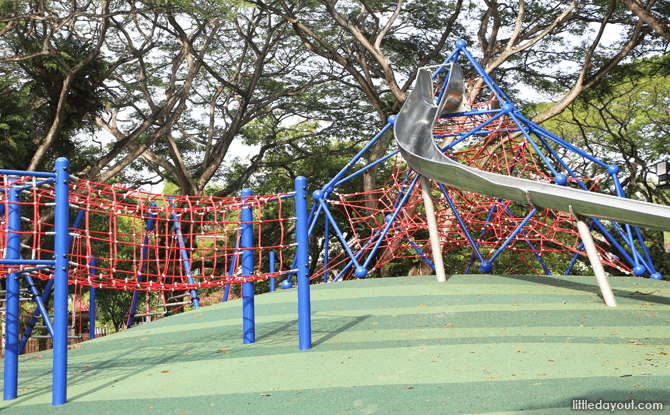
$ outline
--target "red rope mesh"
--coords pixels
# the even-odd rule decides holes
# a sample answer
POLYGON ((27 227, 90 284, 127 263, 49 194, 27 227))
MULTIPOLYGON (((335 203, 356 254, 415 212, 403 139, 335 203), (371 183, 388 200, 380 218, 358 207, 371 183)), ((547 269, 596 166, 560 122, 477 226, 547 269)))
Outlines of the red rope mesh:
MULTIPOLYGON (((518 127, 509 116, 503 115, 482 128, 483 134, 472 135, 446 154, 462 164, 482 170, 544 182, 553 182, 553 175, 540 159, 522 134, 516 133, 518 127)), ((392 175, 382 187, 368 193, 336 194, 330 208, 346 218, 351 225, 350 229, 342 229, 352 241, 352 251, 357 252, 370 242, 358 262, 365 261, 374 244, 373 235, 384 227, 384 216, 392 214, 394 204, 413 178, 414 172, 407 177, 408 168, 400 156, 396 156, 392 175)), ((533 208, 502 200, 447 187, 447 191, 461 217, 479 246, 479 250, 485 258, 489 259, 533 208)), ((574 254, 579 246, 580 240, 571 216, 558 211, 546 210, 536 213, 508 246, 534 273, 538 273, 539 262, 532 256, 521 254, 535 252, 541 256, 550 252, 562 252, 574 254)), ((395 259, 420 256, 412 247, 410 240, 432 260, 420 189, 417 185, 382 244, 376 260, 371 262, 373 270, 395 259)), ((434 182, 432 192, 436 209, 439 234, 443 253, 448 258, 448 251, 470 245, 438 186, 434 182)), ((436 141, 442 148, 459 136, 491 120, 495 114, 479 114, 474 116, 464 116, 439 120, 434 129, 436 141)), ((465 111, 499 108, 499 104, 486 87, 475 87, 477 80, 468 83, 467 92, 468 101, 464 105, 465 111)), ((338 273, 350 262, 346 252, 329 259, 328 270, 338 273)), ((604 263, 630 273, 629 267, 599 248, 604 263)), ((569 182, 582 181, 592 192, 598 189, 599 179, 570 179, 569 182)), ((311 278, 323 278, 324 268, 314 274, 311 278)), ((352 266, 344 278, 350 277, 354 271, 352 266)))
MULTIPOLYGON (((287 212, 293 212, 293 201, 289 194, 250 197, 245 199, 232 197, 226 198, 160 195, 111 185, 76 180, 70 186, 70 224, 79 208, 84 211, 84 217, 79 228, 70 230, 74 240, 70 250, 69 284, 128 290, 154 291, 169 291, 204 288, 276 277, 289 271, 284 261, 293 258, 295 250, 294 223, 292 217, 284 217, 286 200, 292 205, 287 212), (253 213, 255 274, 243 276, 239 258, 242 254, 239 244, 241 208, 250 207, 253 213), (276 272, 269 273, 267 252, 274 250, 277 254, 276 272), (187 256, 185 261, 175 224, 178 223, 187 256), (92 256, 96 256, 96 266, 93 274, 90 264, 92 256), (147 222, 153 217, 154 228, 147 232, 147 222), (188 268, 190 268, 193 283, 188 283, 188 268), (233 260, 233 276, 228 275, 233 260)), ((24 219, 20 233, 24 244, 22 253, 30 252, 31 259, 53 259, 53 219, 40 221, 40 217, 45 218, 54 204, 54 191, 52 185, 34 187, 30 194, 23 192, 21 215, 24 219)), ((45 279, 53 278, 50 271, 42 269, 34 272, 34 277, 45 279)), ((7 227, 1 226, 0 250, 6 247, 7 227)), ((1 274, 18 267, 0 266, 1 274)), ((24 266, 19 269, 28 269, 32 267, 24 266)))

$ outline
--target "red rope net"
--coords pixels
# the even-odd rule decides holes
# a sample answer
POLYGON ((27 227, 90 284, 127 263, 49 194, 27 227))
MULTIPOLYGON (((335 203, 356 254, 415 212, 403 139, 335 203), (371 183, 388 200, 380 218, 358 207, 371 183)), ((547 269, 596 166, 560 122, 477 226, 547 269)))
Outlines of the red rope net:
MULTIPOLYGON (((85 181, 74 180, 70 185, 70 224, 75 223, 77 214, 81 214, 80 226, 69 229, 71 238, 69 279, 71 284, 125 290, 158 291, 171 291, 212 287, 276 277, 287 272, 295 253, 294 221, 290 215, 294 210, 292 194, 227 198, 163 195, 85 181), (254 274, 243 276, 241 264, 242 252, 249 250, 240 248, 241 211, 245 207, 253 211, 254 245, 254 274), (269 273, 269 251, 275 251, 278 271, 269 273), (93 256, 96 262, 95 267, 91 266, 93 256)), ((22 227, 20 233, 22 244, 22 254, 25 259, 53 259, 53 220, 54 192, 52 184, 36 185, 22 193, 21 204, 22 227)), ((31 269, 33 276, 44 280, 53 278, 51 270, 25 266, 17 269, 31 269)), ((0 227, 0 248, 4 257, 8 232, 4 223, 0 227)), ((8 185, 32 184, 32 179, 4 177, 4 185, 10 180, 19 180, 8 185)), ((5 274, 18 267, 3 265, 0 269, 0 274, 5 274)), ((7 198, 3 197, 4 211, 8 210, 7 198)))
MULTIPOLYGON (((460 163, 482 170, 544 182, 552 182, 555 178, 510 117, 505 114, 492 122, 493 113, 440 119, 433 130, 436 141, 442 149, 459 136, 490 121, 478 134, 473 135, 445 153, 460 163)), ((441 246, 448 268, 450 252, 469 252, 473 267, 479 264, 464 233, 469 231, 484 258, 488 260, 502 245, 529 213, 532 207, 447 187, 447 191, 467 229, 461 227, 437 184, 433 183, 432 192, 436 210, 441 246)), ((385 217, 393 212, 395 205, 414 178, 413 171, 408 176, 408 168, 400 156, 396 155, 392 175, 380 188, 368 193, 334 194, 331 206, 350 227, 345 230, 352 252, 361 254, 359 262, 364 262, 376 241, 376 236, 385 225, 385 217)), ((547 273, 538 258, 546 258, 553 253, 576 254, 581 241, 571 216, 558 211, 544 210, 536 213, 506 247, 534 273, 547 273)), ((421 258, 415 247, 432 259, 430 244, 419 184, 417 184, 380 246, 380 250, 368 268, 368 273, 400 258, 421 258)), ((481 111, 499 107, 497 101, 477 79, 468 84, 463 113, 477 108, 481 111)), ((344 270, 350 259, 341 248, 340 253, 329 258, 328 265, 315 273, 312 278, 322 278, 327 271, 330 278, 344 270)), ((599 247, 603 263, 629 273, 629 267, 599 247)), ((601 180, 597 178, 576 179, 570 178, 569 182, 580 180, 592 191, 596 191, 601 180)), ((350 266, 343 277, 350 278, 354 271, 350 266)), ((466 272, 467 266, 462 269, 448 269, 446 272, 466 272)), ((599 238, 600 243, 607 244, 605 238, 599 238)))

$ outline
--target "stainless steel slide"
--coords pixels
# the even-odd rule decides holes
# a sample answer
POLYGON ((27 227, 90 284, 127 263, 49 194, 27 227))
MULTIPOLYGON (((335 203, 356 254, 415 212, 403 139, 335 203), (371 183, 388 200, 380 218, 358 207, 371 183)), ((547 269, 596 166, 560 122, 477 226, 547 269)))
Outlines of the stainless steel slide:
POLYGON ((420 174, 449 186, 466 191, 517 202, 543 209, 547 208, 562 211, 570 214, 570 205, 578 215, 616 221, 651 229, 670 231, 670 207, 575 189, 550 183, 544 183, 482 171, 454 162, 442 153, 433 139, 433 127, 440 114, 457 111, 463 98, 463 78, 461 70, 457 65, 453 65, 452 73, 443 98, 441 108, 435 103, 431 73, 425 69, 420 69, 414 88, 396 118, 394 125, 394 132, 401 154, 412 169, 420 174))

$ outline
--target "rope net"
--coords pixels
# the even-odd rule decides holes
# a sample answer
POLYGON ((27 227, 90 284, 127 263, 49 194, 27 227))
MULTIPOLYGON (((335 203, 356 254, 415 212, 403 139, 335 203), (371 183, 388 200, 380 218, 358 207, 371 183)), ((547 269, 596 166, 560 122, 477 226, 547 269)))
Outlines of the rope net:
MULTIPOLYGON (((454 160, 476 169, 543 182, 554 182, 554 176, 533 146, 520 131, 516 123, 506 114, 492 121, 496 113, 482 113, 487 110, 500 108, 499 102, 479 78, 468 83, 463 112, 477 111, 482 114, 439 119, 434 129, 434 137, 440 148, 444 148, 466 133, 480 127, 479 131, 444 152, 454 160)), ((462 228, 437 184, 432 182, 432 193, 435 206, 441 246, 448 273, 467 272, 471 265, 478 262, 466 236, 465 231, 474 239, 481 254, 487 261, 499 249, 533 208, 525 205, 446 187, 447 192, 466 227, 462 228), (449 269, 450 252, 469 252, 470 258, 463 269, 449 269)), ((351 250, 359 256, 359 263, 370 254, 387 216, 391 214, 415 177, 400 156, 395 156, 392 176, 379 188, 369 193, 341 194, 335 193, 331 198, 331 209, 349 226, 346 232, 351 250)), ((572 217, 564 213, 547 209, 537 212, 511 241, 505 249, 521 260, 532 273, 550 273, 543 259, 555 253, 587 255, 579 248, 581 240, 572 217)), ((380 268, 396 259, 432 257, 420 187, 417 183, 383 241, 367 271, 380 268)), ((311 278, 322 278, 328 272, 330 278, 342 272, 345 279, 353 275, 354 267, 345 268, 350 260, 343 248, 340 253, 329 258, 327 266, 317 271, 311 278)), ((631 272, 630 268, 615 256, 598 246, 603 263, 626 273, 631 272)), ((601 177, 568 179, 568 187, 580 180, 591 191, 598 191, 601 177)), ((555 165, 559 165, 555 156, 543 155, 555 165)), ((594 236, 601 245, 609 245, 605 238, 594 236)), ((562 159, 567 154, 557 154, 562 159)))
MULTIPOLYGON (((214 287, 275 277, 287 273, 295 254, 294 219, 290 216, 294 209, 293 193, 259 196, 225 198, 189 196, 170 196, 74 179, 70 186, 70 253, 69 284, 122 290, 157 291, 174 291, 214 287), (241 267, 242 254, 250 249, 240 247, 242 208, 251 208, 253 215, 254 245, 251 249, 254 257, 254 274, 244 275, 241 267), (277 272, 269 272, 269 251, 275 251, 277 272), (95 267, 90 263, 95 256, 95 267)), ((21 197, 21 252, 24 259, 53 259, 54 229, 53 220, 54 192, 53 183, 40 183, 30 178, 4 177, 2 186, 27 186, 21 197)), ((43 280, 54 279, 51 270, 41 267, 0 265, 0 274, 22 270, 43 280)), ((5 222, 0 227, 0 253, 5 256, 9 231, 5 222)), ((9 208, 6 192, 2 201, 6 213, 9 208)))

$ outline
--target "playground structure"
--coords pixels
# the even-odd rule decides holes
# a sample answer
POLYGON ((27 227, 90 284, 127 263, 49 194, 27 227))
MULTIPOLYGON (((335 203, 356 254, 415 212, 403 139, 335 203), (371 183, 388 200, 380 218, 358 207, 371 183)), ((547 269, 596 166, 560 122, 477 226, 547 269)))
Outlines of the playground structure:
POLYGON ((282 288, 291 288, 290 277, 298 275, 300 335, 300 350, 311 348, 308 278, 328 280, 328 271, 338 270, 332 281, 354 277, 362 278, 394 258, 417 255, 431 265, 443 278, 442 251, 457 246, 470 246, 482 272, 489 273, 503 249, 529 252, 550 275, 541 255, 549 251, 567 251, 574 257, 567 274, 585 246, 595 268, 599 262, 596 245, 588 241, 593 225, 622 253, 623 261, 601 253, 606 264, 641 276, 648 272, 653 279, 663 279, 655 270, 637 227, 612 223, 630 254, 596 217, 669 230, 670 208, 624 199, 615 166, 608 166, 523 118, 469 53, 461 41, 454 53, 431 75, 422 68, 415 87, 398 117, 392 116, 378 135, 327 185, 313 193, 314 204, 308 217, 305 179, 297 179, 294 193, 254 197, 246 188, 239 198, 166 196, 78 180, 68 174, 67 160, 58 159, 55 173, 2 171, 4 192, 3 255, 0 273, 7 276, 7 321, 4 396, 6 401, 17 397, 19 279, 24 278, 37 305, 32 324, 41 318, 54 339, 54 406, 66 403, 68 286, 134 291, 128 323, 130 327, 135 317, 165 312, 189 297, 194 308, 200 307, 197 289, 225 286, 224 301, 231 284, 242 284, 244 344, 254 342, 253 281, 285 277, 282 288), (594 193, 600 180, 578 178, 548 141, 602 166, 617 184, 618 198, 594 193), (342 195, 334 190, 344 182, 389 159, 395 160, 394 173, 384 187, 370 195, 342 195), (382 135, 389 133, 393 126, 406 166, 395 151, 360 170, 350 171, 382 135), (326 218, 322 266, 309 276, 308 236, 314 232, 321 214, 326 218), (463 89, 455 62, 464 55, 480 77, 472 82, 465 101, 457 96, 463 89), (152 311, 147 299, 143 312, 137 312, 138 292, 159 292, 163 311, 152 311), (352 228, 342 233, 330 209, 345 216, 352 228), (50 321, 47 305, 52 287, 54 291, 54 323, 50 321), (444 76, 435 102, 432 79, 444 76), (334 237, 343 248, 340 254, 328 253, 334 237), (34 278, 48 281, 43 293, 38 291, 34 278), (287 203, 295 205, 295 217, 286 217, 287 203), (433 194, 439 192, 442 196, 433 210, 433 194), (441 138, 444 148, 438 149, 432 138, 441 138), (593 217, 591 225, 586 225, 584 214, 593 217), (278 270, 270 252, 277 252, 278 270), (422 200, 427 213, 417 212, 422 200), (510 200, 532 207, 513 206, 510 200), (426 178, 442 182, 432 186, 426 178), (420 235, 428 229, 430 240, 420 235), (512 212, 531 210, 522 216, 512 212), (463 163, 478 169, 466 170, 463 163), (583 188, 560 187, 569 184, 583 188), (483 174, 482 169, 498 174, 483 174))
MULTIPOLYGON (((91 288, 90 319, 95 322, 95 289, 129 290, 134 292, 131 315, 135 313, 139 292, 159 292, 164 306, 170 298, 190 296, 194 308, 200 307, 197 289, 226 286, 226 295, 231 284, 242 284, 243 338, 245 344, 255 342, 254 280, 273 279, 292 271, 303 282, 299 290, 300 350, 311 348, 308 281, 306 266, 286 269, 287 258, 307 264, 307 208, 306 179, 296 178, 294 192, 267 196, 254 196, 245 188, 240 198, 182 197, 153 194, 79 180, 69 175, 69 162, 62 158, 57 160, 55 173, 0 171, 4 176, 2 239, 3 258, 0 262, 0 273, 6 277, 4 400, 17 398, 18 357, 40 319, 54 341, 53 406, 66 403, 68 326, 68 285, 91 288), (24 279, 36 308, 23 336, 19 338, 20 283, 24 279), (47 306, 53 290, 53 315, 47 306), (35 282, 36 278, 46 282, 43 291, 35 282), (289 199, 293 209, 284 206, 289 199), (269 239, 273 245, 262 245, 269 239), (274 263, 267 265, 269 255, 274 263)), ((147 298, 144 315, 152 314, 147 298)))
MULTIPOLYGON (((383 129, 337 176, 321 189, 314 192, 315 205, 312 209, 310 233, 321 214, 326 217, 324 267, 315 273, 328 281, 328 270, 338 269, 335 279, 365 276, 394 258, 419 255, 439 274, 441 269, 423 252, 432 244, 420 232, 430 228, 433 242, 432 252, 443 252, 460 247, 471 247, 471 261, 465 269, 451 271, 467 273, 476 260, 482 273, 489 273, 504 250, 511 251, 525 262, 533 273, 553 274, 542 258, 545 253, 564 252, 573 257, 564 274, 570 274, 585 245, 593 264, 605 264, 621 271, 660 280, 663 276, 656 271, 637 225, 655 229, 670 229, 670 208, 625 198, 615 165, 608 165, 526 119, 468 52, 464 41, 459 41, 455 51, 431 75, 426 68, 420 68, 414 88, 398 116, 391 116, 383 129), (396 162, 393 175, 382 187, 367 195, 338 194, 337 187, 374 166, 394 158, 396 162), (400 162, 395 151, 355 172, 351 171, 378 139, 393 128, 405 164, 400 162), (570 168, 569 159, 584 159, 603 171, 597 177, 583 178, 570 168), (587 241, 591 237, 584 231, 596 229, 602 235, 599 239, 617 250, 620 255, 616 256, 587 241), (339 254, 328 255, 328 236, 331 227, 344 248, 339 254), (457 62, 462 57, 478 77, 466 83, 457 62), (596 193, 602 181, 609 178, 613 181, 617 197, 596 193), (352 227, 342 232, 330 210, 336 210, 346 217, 352 227), (430 227, 432 200, 437 194, 436 219, 430 227), (575 217, 591 219, 587 230, 577 231, 582 222, 575 217), (426 205, 426 213, 416 212, 422 198, 426 205), (609 220, 613 231, 605 226, 601 219, 609 220), (424 177, 421 188, 417 185, 421 173, 424 177), (433 179, 432 189, 426 179, 433 179)), ((443 255, 433 255, 438 262, 443 255)))

